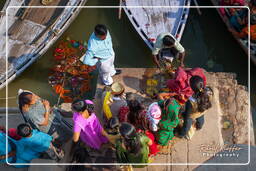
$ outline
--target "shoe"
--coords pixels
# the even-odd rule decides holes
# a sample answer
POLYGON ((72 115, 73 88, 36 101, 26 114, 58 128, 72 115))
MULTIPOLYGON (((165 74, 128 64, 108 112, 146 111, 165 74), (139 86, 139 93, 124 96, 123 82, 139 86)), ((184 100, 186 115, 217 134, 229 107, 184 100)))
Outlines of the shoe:
POLYGON ((115 76, 116 75, 118 75, 122 73, 122 70, 116 70, 115 76))

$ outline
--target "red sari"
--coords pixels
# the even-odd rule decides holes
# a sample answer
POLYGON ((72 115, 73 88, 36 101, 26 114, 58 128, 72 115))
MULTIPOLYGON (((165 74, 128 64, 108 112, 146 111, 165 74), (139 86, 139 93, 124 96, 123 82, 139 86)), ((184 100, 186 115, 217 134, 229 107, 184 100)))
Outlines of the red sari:
POLYGON ((181 103, 183 104, 187 101, 189 97, 193 95, 193 90, 191 89, 189 81, 192 76, 200 76, 204 81, 204 85, 206 85, 206 77, 204 74, 203 69, 199 68, 196 68, 184 70, 183 68, 179 67, 176 72, 175 74, 175 78, 167 81, 167 87, 168 87, 170 92, 172 92, 178 94, 175 98, 181 103))

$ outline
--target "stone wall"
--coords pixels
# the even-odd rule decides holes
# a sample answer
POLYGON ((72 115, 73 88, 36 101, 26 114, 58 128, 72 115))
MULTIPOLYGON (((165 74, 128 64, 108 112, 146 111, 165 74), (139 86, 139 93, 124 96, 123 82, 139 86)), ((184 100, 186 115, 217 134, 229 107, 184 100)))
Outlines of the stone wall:
POLYGON ((216 89, 216 93, 218 93, 220 110, 219 115, 221 116, 222 134, 224 141, 234 144, 247 144, 250 138, 250 144, 253 145, 255 144, 252 119, 252 114, 249 110, 249 95, 247 87, 238 84, 236 80, 236 75, 232 73, 206 73, 207 77, 208 84, 216 89), (249 131, 250 128, 250 133, 249 131))

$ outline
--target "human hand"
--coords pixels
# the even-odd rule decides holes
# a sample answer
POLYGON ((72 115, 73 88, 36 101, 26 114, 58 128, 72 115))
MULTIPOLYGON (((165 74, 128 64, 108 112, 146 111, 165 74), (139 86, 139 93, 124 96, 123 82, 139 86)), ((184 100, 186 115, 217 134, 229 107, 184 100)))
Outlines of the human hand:
POLYGON ((108 139, 111 144, 115 144, 117 139, 120 138, 120 135, 108 135, 108 139))
POLYGON ((48 112, 50 109, 50 105, 49 101, 45 100, 42 100, 42 102, 48 112))

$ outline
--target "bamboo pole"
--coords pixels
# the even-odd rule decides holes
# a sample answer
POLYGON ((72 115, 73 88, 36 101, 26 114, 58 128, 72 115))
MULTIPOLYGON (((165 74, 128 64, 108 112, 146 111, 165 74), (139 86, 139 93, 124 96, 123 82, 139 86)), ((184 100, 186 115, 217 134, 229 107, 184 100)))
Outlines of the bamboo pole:
POLYGON ((119 0, 119 6, 118 17, 119 21, 121 19, 122 11, 122 0, 119 0))
POLYGON ((197 0, 193 0, 194 3, 197 8, 196 8, 198 12, 199 15, 203 15, 202 14, 200 10, 197 0))

